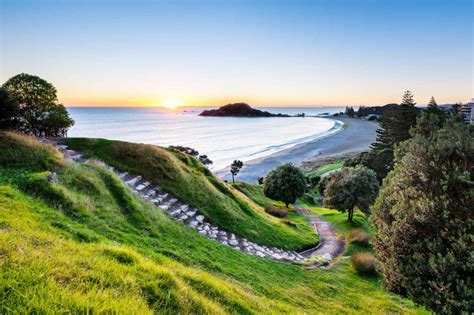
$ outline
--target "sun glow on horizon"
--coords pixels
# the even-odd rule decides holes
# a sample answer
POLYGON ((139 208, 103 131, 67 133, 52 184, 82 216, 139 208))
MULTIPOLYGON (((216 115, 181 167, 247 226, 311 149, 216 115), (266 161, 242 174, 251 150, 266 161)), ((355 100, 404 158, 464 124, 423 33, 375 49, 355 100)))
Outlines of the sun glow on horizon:
POLYGON ((179 107, 183 106, 183 102, 179 100, 173 99, 167 99, 159 106, 162 107, 169 109, 175 109, 179 107))

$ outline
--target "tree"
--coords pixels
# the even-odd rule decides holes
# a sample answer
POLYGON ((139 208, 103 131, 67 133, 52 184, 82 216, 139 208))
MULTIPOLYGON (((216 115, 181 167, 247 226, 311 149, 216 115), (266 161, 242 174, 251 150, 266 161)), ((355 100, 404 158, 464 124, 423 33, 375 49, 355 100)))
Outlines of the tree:
POLYGON ((379 185, 374 171, 364 167, 359 167, 353 168, 343 168, 339 171, 333 173, 328 181, 324 190, 324 196, 323 201, 325 206, 337 209, 339 211, 344 212, 348 212, 348 220, 352 222, 354 209, 357 207, 364 212, 368 213, 370 207, 375 200, 379 189, 379 185))
POLYGON ((13 98, 9 96, 8 92, 4 89, 0 87, 0 129, 14 129, 18 127, 19 117, 19 109, 18 105, 13 98))
POLYGON ((388 149, 372 150, 363 152, 351 159, 349 159, 344 162, 344 166, 349 167, 354 167, 358 165, 364 166, 375 171, 378 179, 379 183, 382 183, 382 180, 386 177, 388 173, 393 167, 393 150, 386 148, 388 149))
POLYGON ((438 313, 472 313, 474 297, 472 278, 474 263, 472 240, 474 233, 474 214, 473 210, 474 198, 473 180, 474 158, 474 135, 472 129, 452 119, 448 119, 444 128, 439 129, 436 121, 431 121, 426 115, 414 131, 412 139, 402 144, 395 152, 395 164, 394 169, 387 178, 384 186, 372 210, 372 221, 378 231, 375 241, 375 250, 383 280, 384 288, 410 298, 416 302, 424 305, 438 313))
POLYGON ((392 149, 397 144, 410 138, 410 128, 416 125, 417 113, 415 107, 416 103, 415 103, 413 94, 409 91, 406 91, 403 96, 403 99, 401 104, 397 106, 388 108, 384 113, 383 117, 380 124, 381 128, 377 130, 377 137, 376 142, 371 146, 375 149, 392 149))
POLYGON ((265 179, 263 190, 266 197, 284 202, 287 208, 290 203, 294 203, 298 197, 300 197, 304 194, 306 187, 306 180, 304 175, 300 169, 291 163, 286 163, 279 166, 268 174, 265 179))
POLYGON ((438 106, 434 97, 431 97, 430 101, 428 104, 426 112, 437 116, 439 121, 439 126, 440 126, 444 123, 446 116, 444 111, 438 106))
POLYGON ((243 162, 239 160, 234 160, 232 164, 231 163, 231 168, 232 180, 234 184, 235 182, 234 177, 237 175, 243 166, 243 162))
POLYGON ((345 111, 345 115, 346 115, 352 118, 353 117, 354 117, 356 113, 355 112, 353 108, 354 107, 350 107, 346 106, 345 111))
POLYGON ((209 159, 210 158, 206 155, 199 155, 198 159, 199 159, 200 162, 206 166, 214 164, 213 163, 213 161, 209 159))
POLYGON ((2 86, 17 103, 19 107, 19 129, 24 132, 32 134, 36 136, 50 136, 65 135, 68 128, 74 124, 67 111, 63 105, 57 103, 56 90, 52 84, 36 76, 22 73, 11 78, 2 86))

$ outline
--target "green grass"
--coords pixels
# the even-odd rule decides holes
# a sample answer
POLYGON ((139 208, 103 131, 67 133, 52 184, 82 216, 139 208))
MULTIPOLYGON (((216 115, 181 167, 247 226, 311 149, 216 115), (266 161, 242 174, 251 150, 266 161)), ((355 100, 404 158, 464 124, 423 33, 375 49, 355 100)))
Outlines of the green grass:
MULTIPOLYGON (((58 174, 58 183, 48 183, 46 169, 24 163, 20 165, 0 164, 0 313, 192 313, 286 314, 291 313, 424 313, 423 309, 415 306, 412 302, 381 290, 379 279, 359 277, 352 269, 347 259, 338 261, 333 268, 326 270, 306 270, 297 266, 280 263, 243 254, 230 248, 208 240, 182 224, 174 221, 163 213, 134 195, 113 173, 99 165, 74 165, 58 160, 54 167, 58 174)), ((30 143, 20 142, 15 145, 24 146, 23 150, 37 150, 30 143)))
POLYGON ((339 161, 341 162, 326 164, 322 166, 321 166, 314 171, 308 174, 313 175, 319 175, 319 176, 325 173, 342 168, 344 164, 344 161, 339 161))
POLYGON ((310 247, 320 240, 307 225, 296 224, 288 224, 288 219, 277 219, 266 213, 260 204, 255 203, 230 185, 224 183, 214 177, 209 170, 196 160, 181 153, 155 146, 99 139, 69 138, 65 141, 72 149, 76 149, 117 168, 143 177, 162 187, 166 191, 171 192, 181 200, 197 208, 213 223, 226 230, 260 244, 289 249, 302 249, 310 247))
POLYGON ((284 202, 278 202, 265 196, 263 192, 263 187, 260 185, 253 184, 245 182, 236 182, 231 184, 232 186, 244 194, 248 197, 258 205, 264 207, 270 204, 284 206, 284 202))

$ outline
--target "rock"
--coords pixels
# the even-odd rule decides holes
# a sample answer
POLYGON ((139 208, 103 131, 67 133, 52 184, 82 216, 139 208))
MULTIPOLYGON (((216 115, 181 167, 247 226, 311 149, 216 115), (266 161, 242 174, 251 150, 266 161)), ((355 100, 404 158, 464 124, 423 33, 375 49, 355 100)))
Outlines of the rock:
POLYGON ((196 215, 196 219, 195 217, 196 221, 198 221, 199 223, 203 223, 204 219, 204 216, 202 215, 198 215, 197 217, 196 215))
POLYGON ((186 220, 188 217, 186 214, 181 214, 178 218, 177 220, 182 221, 186 220))
POLYGON ((265 254, 259 251, 256 251, 255 254, 259 257, 264 258, 265 256, 265 254))
POLYGON ((233 239, 231 239, 230 241, 229 239, 229 244, 233 246, 237 246, 239 244, 237 240, 233 239))
POLYGON ((225 241, 221 241, 221 244, 226 245, 228 245, 227 241, 223 240, 225 241))
POLYGON ((198 222, 194 220, 193 220, 189 222, 188 226, 190 226, 192 228, 196 228, 198 226, 198 222))
POLYGON ((207 231, 203 230, 200 230, 199 233, 203 235, 207 235, 207 231))
POLYGON ((326 253, 321 256, 321 257, 326 260, 328 261, 332 261, 333 258, 332 257, 329 253, 326 253))
POLYGON ((57 184, 56 183, 58 182, 57 173, 53 171, 53 173, 52 171, 48 177, 48 182, 53 183, 57 184))

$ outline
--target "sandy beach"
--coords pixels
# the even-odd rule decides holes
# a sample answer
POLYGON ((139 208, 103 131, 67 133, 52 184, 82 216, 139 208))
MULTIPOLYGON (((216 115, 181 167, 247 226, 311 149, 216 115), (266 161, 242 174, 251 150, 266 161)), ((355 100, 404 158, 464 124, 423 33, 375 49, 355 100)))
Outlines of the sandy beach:
MULTIPOLYGON (((308 160, 324 158, 332 156, 339 156, 362 151, 368 149, 375 140, 376 136, 376 131, 379 127, 377 123, 359 119, 351 118, 342 118, 336 117, 335 119, 344 123, 346 127, 342 127, 340 131, 331 135, 313 140, 279 152, 271 155, 246 162, 244 166, 236 178, 236 180, 256 183, 258 178, 264 176, 274 168, 283 163, 290 162, 298 164, 308 160)), ((214 172, 221 179, 228 180, 232 179, 228 168, 214 172)))

